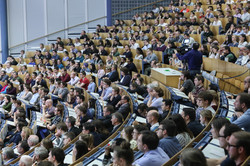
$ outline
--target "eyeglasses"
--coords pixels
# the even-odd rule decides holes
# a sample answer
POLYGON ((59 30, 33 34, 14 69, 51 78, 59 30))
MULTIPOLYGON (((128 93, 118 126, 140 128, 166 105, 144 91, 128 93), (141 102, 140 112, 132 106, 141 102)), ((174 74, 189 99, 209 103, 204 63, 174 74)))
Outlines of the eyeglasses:
POLYGON ((237 145, 233 145, 228 143, 228 145, 226 146, 231 147, 237 147, 235 148, 239 147, 237 145))
POLYGON ((218 137, 227 138, 225 136, 219 135, 218 136, 218 137))
POLYGON ((163 128, 159 128, 155 131, 164 130, 163 128))

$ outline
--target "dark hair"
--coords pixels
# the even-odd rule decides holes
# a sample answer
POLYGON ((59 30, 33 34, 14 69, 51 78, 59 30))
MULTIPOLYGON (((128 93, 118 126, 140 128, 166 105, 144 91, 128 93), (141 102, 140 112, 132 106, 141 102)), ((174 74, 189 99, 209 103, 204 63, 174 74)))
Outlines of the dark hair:
POLYGON ((158 93, 158 96, 161 97, 165 94, 164 93, 162 89, 163 88, 158 87, 154 87, 153 90, 157 91, 155 92, 158 93))
POLYGON ((247 109, 250 108, 250 94, 244 93, 239 93, 238 96, 240 96, 240 100, 239 98, 240 104, 246 103, 245 104, 247 109))
POLYGON ((141 109, 139 110, 144 111, 146 109, 147 111, 148 106, 146 104, 142 103, 138 105, 137 110, 141 109))
POLYGON ((198 50, 199 48, 199 43, 195 42, 194 44, 193 42, 193 48, 194 50, 198 50))
POLYGON ((69 116, 68 119, 68 120, 72 127, 73 125, 74 127, 76 120, 73 116, 69 116))
POLYGON ((192 108, 183 108, 184 115, 187 116, 188 114, 190 121, 195 121, 196 115, 196 113, 194 109, 192 108))
POLYGON ((202 98, 204 101, 208 101, 208 105, 210 105, 213 100, 213 95, 207 91, 203 91, 198 94, 198 98, 202 98))
POLYGON ((187 132, 191 138, 193 138, 193 134, 192 133, 188 128, 184 120, 180 114, 175 114, 171 115, 168 119, 173 120, 175 122, 177 129, 177 134, 184 133, 182 132, 187 132))
POLYGON ((189 71, 182 71, 182 75, 183 74, 185 78, 190 79, 190 75, 189 71))
POLYGON ((123 158, 126 162, 126 164, 131 165, 132 165, 132 164, 134 160, 134 154, 132 149, 130 149, 130 143, 126 142, 124 142, 124 144, 123 142, 121 146, 123 147, 117 146, 114 148, 114 152, 116 152, 116 156, 119 158, 123 158))
POLYGON ((159 139, 155 132, 146 130, 145 130, 141 132, 142 138, 142 143, 147 145, 147 146, 149 150, 153 150, 157 148, 159 143, 159 139))
POLYGON ((135 125, 134 128, 137 132, 138 130, 138 133, 141 133, 142 131, 149 130, 147 126, 139 124, 137 125, 135 125))
POLYGON ((192 148, 188 148, 186 149, 181 153, 180 157, 181 163, 185 166, 207 166, 207 162, 205 157, 203 153, 202 154, 201 150, 192 148))
POLYGON ((204 82, 204 77, 199 75, 198 75, 194 77, 198 79, 198 81, 202 81, 203 84, 204 82))
POLYGON ((164 99, 161 101, 165 103, 165 106, 167 106, 171 107, 172 103, 172 100, 170 99, 164 99))
POLYGON ((65 132, 69 131, 68 130, 66 124, 63 122, 59 122, 56 126, 57 129, 60 129, 64 131, 65 132))
POLYGON ((45 147, 49 152, 51 148, 52 150, 53 146, 52 140, 51 140, 47 138, 44 139, 40 142, 42 142, 44 147, 45 147))
POLYGON ((245 131, 237 131, 239 132, 235 132, 232 134, 237 140, 237 144, 236 142, 237 147, 242 147, 240 146, 244 147, 246 157, 247 156, 249 156, 250 154, 250 133, 245 131))
POLYGON ((233 124, 227 123, 226 125, 225 123, 224 136, 225 138, 232 135, 232 133, 239 131, 242 131, 240 127, 235 124, 233 124))
POLYGON ((19 143, 21 148, 23 148, 24 152, 24 153, 28 151, 29 151, 30 148, 26 140, 24 141, 20 141, 19 143))
POLYGON ((174 137, 176 134, 176 130, 177 130, 175 122, 173 120, 165 119, 167 120, 163 120, 160 124, 163 126, 163 130, 167 130, 167 135, 171 137, 174 137))
POLYGON ((80 158, 82 156, 88 152, 88 147, 86 143, 86 142, 79 140, 74 144, 76 145, 74 145, 77 151, 76 156, 76 160, 80 158))
POLYGON ((95 127, 92 123, 88 122, 86 123, 84 123, 83 126, 85 129, 86 130, 88 130, 90 132, 94 132, 95 131, 95 127))
POLYGON ((230 121, 228 119, 219 117, 219 118, 213 120, 211 123, 212 124, 214 129, 218 132, 219 132, 222 127, 227 124, 230 124, 230 121))
POLYGON ((65 158, 65 154, 63 149, 56 147, 57 148, 53 148, 51 151, 51 156, 55 156, 56 161, 59 163, 63 163, 63 162, 65 158))

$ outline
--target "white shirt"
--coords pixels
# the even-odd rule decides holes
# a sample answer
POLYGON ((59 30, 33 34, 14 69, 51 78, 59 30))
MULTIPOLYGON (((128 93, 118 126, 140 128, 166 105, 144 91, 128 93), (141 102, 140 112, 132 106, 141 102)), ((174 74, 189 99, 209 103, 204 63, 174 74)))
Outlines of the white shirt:
POLYGON ((142 50, 146 50, 152 47, 152 45, 150 44, 146 45, 144 45, 142 49, 142 50))
POLYGON ((220 20, 216 21, 213 21, 212 25, 215 26, 222 26, 222 24, 220 20))
POLYGON ((68 84, 73 85, 74 85, 79 81, 79 77, 75 76, 76 77, 72 78, 71 79, 68 83, 68 84))
POLYGON ((74 44, 76 45, 74 46, 81 46, 81 43, 79 42, 74 44))
POLYGON ((241 18, 243 22, 248 21, 250 20, 250 15, 247 11, 245 14, 244 12, 241 16, 241 18))
POLYGON ((8 73, 11 73, 14 69, 11 67, 7 68, 4 70, 8 73))
POLYGON ((133 43, 135 44, 130 47, 133 49, 138 49, 136 48, 140 47, 138 43, 133 43))

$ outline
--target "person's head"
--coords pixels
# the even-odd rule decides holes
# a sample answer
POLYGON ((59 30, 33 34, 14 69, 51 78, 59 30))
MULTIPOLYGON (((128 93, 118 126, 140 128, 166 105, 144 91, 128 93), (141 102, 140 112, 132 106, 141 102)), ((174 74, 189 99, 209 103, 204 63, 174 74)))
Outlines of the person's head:
POLYGON ((31 130, 29 127, 25 126, 23 128, 22 126, 22 130, 21 134, 22 140, 28 140, 29 136, 33 134, 32 128, 31 130))
POLYGON ((56 126, 56 131, 55 136, 59 137, 63 134, 68 131, 67 125, 63 122, 59 122, 56 126))
POLYGON ((54 148, 50 151, 49 155, 48 160, 54 164, 55 165, 57 165, 63 163, 63 162, 65 158, 65 154, 63 149, 59 148, 54 148))
POLYGON ((150 110, 147 114, 146 118, 148 123, 152 125, 158 122, 159 116, 159 114, 157 110, 150 110))
POLYGON ((113 164, 117 165, 121 165, 126 166, 132 165, 132 164, 134 160, 134 156, 133 151, 134 150, 130 149, 130 144, 127 142, 125 142, 120 145, 121 146, 116 146, 113 151, 114 153, 113 160, 113 164))
POLYGON ((73 116, 68 116, 70 117, 67 117, 65 122, 67 126, 68 130, 69 129, 73 127, 74 127, 76 120, 73 116))
POLYGON ((94 147, 93 143, 94 145, 94 138, 92 134, 82 134, 79 136, 79 140, 86 142, 88 149, 90 150, 94 147))
POLYGON ((115 125, 113 126, 121 124, 123 121, 123 117, 121 113, 117 112, 116 112, 112 114, 112 118, 111 119, 112 125, 115 125))
POLYGON ((122 138, 123 138, 129 142, 132 140, 132 135, 134 128, 132 126, 128 126, 124 128, 121 133, 122 138))
POLYGON ((115 106, 109 105, 108 105, 104 107, 103 112, 103 116, 107 116, 113 114, 115 112, 114 107, 115 106))
POLYGON ((238 165, 245 161, 250 154, 250 133, 245 131, 237 131, 239 132, 235 132, 230 136, 227 147, 228 153, 231 159, 232 159, 235 161, 236 165, 238 165))
POLYGON ((10 147, 6 147, 2 149, 2 159, 5 161, 7 161, 15 157, 15 154, 12 148, 10 147))
POLYGON ((88 147, 86 143, 86 142, 79 140, 75 143, 73 150, 73 151, 77 152, 75 153, 76 155, 76 161, 78 159, 82 156, 88 152, 88 147))
POLYGON ((72 132, 68 132, 64 134, 63 145, 65 146, 69 144, 75 137, 75 134, 72 132))
POLYGON ((241 131, 240 127, 236 126, 238 125, 232 124, 226 124, 220 129, 219 133, 218 138, 221 149, 222 148, 226 149, 228 144, 229 139, 232 134, 233 133, 239 131, 241 131))
POLYGON ((213 116, 211 111, 209 110, 205 110, 207 109, 203 110, 200 112, 200 123, 206 125, 209 123, 212 118, 212 116, 213 116))
POLYGON ((157 130, 156 132, 159 139, 160 139, 164 138, 168 136, 173 137, 176 135, 176 125, 174 121, 173 120, 165 119, 167 120, 163 120, 160 124, 160 125, 157 130))
POLYGON ((41 143, 41 147, 42 147, 46 148, 48 152, 53 148, 53 145, 52 140, 51 140, 47 138, 46 138, 42 140, 41 143))
POLYGON ((182 81, 189 79, 190 79, 190 75, 189 71, 183 71, 181 75, 181 80, 184 80, 182 81))
POLYGON ((193 48, 194 50, 198 50, 199 48, 199 43, 195 42, 194 44, 193 42, 193 48))
POLYGON ((175 122, 176 126, 176 134, 179 134, 185 132, 189 134, 192 139, 193 135, 192 133, 188 128, 186 124, 184 119, 183 118, 180 114, 174 114, 172 115, 167 119, 172 120, 175 122))
POLYGON ((183 166, 207 166, 207 162, 205 157, 203 153, 198 149, 190 148, 185 149, 181 154, 180 157, 180 165, 183 166))
POLYGON ((36 135, 30 135, 27 142, 28 142, 29 147, 32 147, 38 144, 39 142, 39 137, 36 135))
POLYGON ((152 92, 154 97, 163 97, 164 93, 162 89, 163 88, 158 87, 154 87, 152 92))
POLYGON ((250 89, 250 76, 247 76, 244 80, 244 90, 248 90, 249 87, 250 89))
POLYGON ((124 94, 121 98, 121 100, 122 104, 129 103, 130 100, 129 96, 125 95, 124 94))
POLYGON ((149 130, 148 129, 145 125, 137 124, 139 125, 135 125, 133 131, 132 135, 133 139, 133 140, 137 140, 141 132, 145 130, 149 130))
POLYGON ((194 80, 194 82, 195 86, 199 86, 203 85, 204 81, 204 77, 202 76, 196 76, 194 80))
POLYGON ((91 133, 95 131, 95 125, 94 127, 93 123, 87 122, 88 123, 84 123, 82 128, 82 132, 83 134, 87 134, 91 133))
POLYGON ((211 103, 213 100, 213 95, 207 91, 203 91, 199 93, 198 96, 197 100, 197 104, 199 107, 206 108, 211 105, 211 103))
POLYGON ((212 136, 214 139, 218 138, 220 129, 226 124, 230 124, 230 121, 225 118, 216 118, 218 119, 214 119, 211 124, 211 130, 212 136))
POLYGON ((17 146, 17 150, 20 155, 21 155, 28 151, 30 147, 29 146, 27 142, 28 141, 20 141, 17 146))
POLYGON ((33 162, 32 164, 32 157, 31 157, 28 155, 22 155, 19 161, 19 166, 32 166, 33 162))
POLYGON ((161 107, 162 111, 169 111, 170 109, 172 104, 172 100, 168 99, 163 99, 162 102, 162 106, 161 107))
POLYGON ((44 147, 37 147, 34 149, 33 162, 37 161, 38 162, 39 162, 47 158, 48 157, 48 153, 49 151, 44 147))
POLYGON ((153 150, 157 148, 159 143, 159 139, 156 133, 151 131, 145 130, 147 131, 142 131, 137 140, 137 145, 139 150, 144 153, 150 150, 153 150))
POLYGON ((52 162, 44 160, 44 161, 39 162, 37 165, 38 166, 54 166, 54 164, 52 162))
POLYGON ((187 123, 191 122, 195 121, 196 115, 195 110, 192 108, 183 108, 183 111, 181 113, 182 116, 185 121, 186 124, 189 124, 187 123))
POLYGON ((109 87, 110 87, 111 83, 112 82, 108 79, 104 79, 102 80, 103 82, 103 88, 105 88, 105 89, 109 87))
POLYGON ((250 94, 244 93, 240 93, 236 98, 235 102, 234 103, 235 111, 238 112, 244 112, 248 109, 250 108, 250 94))

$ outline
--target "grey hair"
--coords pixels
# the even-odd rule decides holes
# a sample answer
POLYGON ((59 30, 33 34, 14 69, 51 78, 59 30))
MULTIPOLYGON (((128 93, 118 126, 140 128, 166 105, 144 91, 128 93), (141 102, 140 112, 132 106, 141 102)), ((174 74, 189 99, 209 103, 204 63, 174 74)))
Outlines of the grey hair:
POLYGON ((32 166, 33 162, 32 164, 32 158, 28 155, 22 155, 20 159, 19 163, 22 163, 26 166, 32 166))
POLYGON ((13 149, 10 147, 6 147, 2 149, 2 154, 6 156, 6 158, 10 159, 14 157, 15 157, 15 155, 13 149))
POLYGON ((153 82, 149 84, 148 83, 147 88, 152 89, 156 87, 158 87, 158 83, 157 82, 153 82))
POLYGON ((47 158, 48 156, 48 150, 44 147, 36 147, 34 151, 34 155, 38 156, 40 160, 43 160, 47 158))
POLYGON ((33 146, 39 143, 39 137, 36 135, 30 135, 29 140, 32 144, 33 146))

